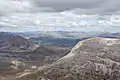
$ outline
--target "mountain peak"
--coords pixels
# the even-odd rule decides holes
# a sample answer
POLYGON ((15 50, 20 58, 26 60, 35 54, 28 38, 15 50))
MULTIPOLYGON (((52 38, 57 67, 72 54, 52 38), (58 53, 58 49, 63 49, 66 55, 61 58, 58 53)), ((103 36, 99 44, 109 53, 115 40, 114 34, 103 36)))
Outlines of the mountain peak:
POLYGON ((12 36, 9 38, 5 40, 1 41, 0 47, 0 51, 7 51, 18 52, 22 52, 26 51, 30 52, 31 51, 37 47, 36 44, 33 43, 21 36, 17 35, 16 36, 12 36))

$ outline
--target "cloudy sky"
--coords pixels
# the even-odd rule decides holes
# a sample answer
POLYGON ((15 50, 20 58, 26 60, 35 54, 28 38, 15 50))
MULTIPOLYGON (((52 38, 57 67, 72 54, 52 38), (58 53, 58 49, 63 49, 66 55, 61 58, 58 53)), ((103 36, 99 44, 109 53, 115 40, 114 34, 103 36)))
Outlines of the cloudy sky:
POLYGON ((119 32, 120 28, 120 0, 0 0, 0 31, 16 32, 33 31, 55 31, 59 30, 66 31, 81 31, 88 32, 92 31, 101 32, 119 32))

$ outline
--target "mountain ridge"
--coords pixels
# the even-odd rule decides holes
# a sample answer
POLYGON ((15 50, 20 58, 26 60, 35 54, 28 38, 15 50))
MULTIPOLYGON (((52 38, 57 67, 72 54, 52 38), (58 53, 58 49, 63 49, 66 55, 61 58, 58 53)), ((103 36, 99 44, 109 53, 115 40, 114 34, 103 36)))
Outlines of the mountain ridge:
POLYGON ((96 38, 92 38, 88 39, 78 42, 78 44, 73 48, 72 49, 70 53, 64 57, 60 59, 56 62, 51 65, 48 66, 41 70, 39 70, 36 72, 22 77, 15 80, 28 80, 26 79, 33 80, 68 80, 119 80, 120 76, 120 71, 119 73, 120 67, 119 69, 120 63, 120 52, 119 48, 120 44, 120 39, 103 38, 97 37, 96 38))
POLYGON ((34 44, 34 43, 29 41, 23 37, 18 35, 14 35, 16 36, 12 36, 4 40, 0 41, 0 51, 4 51, 9 52, 7 51, 14 52, 29 52, 34 50, 38 47, 40 46, 36 44, 34 44))

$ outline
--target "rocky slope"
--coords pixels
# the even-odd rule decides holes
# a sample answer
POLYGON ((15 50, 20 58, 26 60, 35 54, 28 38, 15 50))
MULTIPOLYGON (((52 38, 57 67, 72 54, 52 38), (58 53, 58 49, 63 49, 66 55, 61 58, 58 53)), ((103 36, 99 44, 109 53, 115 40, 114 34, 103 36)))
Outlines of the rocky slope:
POLYGON ((101 38, 100 38, 92 38, 82 41, 80 41, 71 51, 70 53, 59 60, 53 64, 49 66, 47 66, 43 68, 41 68, 37 71, 33 73, 32 73, 16 78, 16 80, 119 80, 120 78, 120 48, 119 50, 120 44, 120 39, 101 38))
POLYGON ((23 37, 19 36, 11 36, 10 38, 0 41, 0 51, 11 52, 28 52, 33 51, 40 46, 38 45, 37 45, 29 41, 23 37))
POLYGON ((39 66, 47 65, 52 63, 56 61, 69 52, 71 47, 65 47, 54 45, 47 45, 35 44, 34 42, 30 41, 29 40, 24 38, 25 37, 17 36, 18 35, 14 36, 12 34, 12 36, 7 38, 4 40, 0 41, 0 64, 1 62, 0 67, 0 80, 14 80, 15 76, 20 76, 20 75, 25 73, 26 75, 26 72, 29 73, 33 70, 35 70, 39 68, 39 66))

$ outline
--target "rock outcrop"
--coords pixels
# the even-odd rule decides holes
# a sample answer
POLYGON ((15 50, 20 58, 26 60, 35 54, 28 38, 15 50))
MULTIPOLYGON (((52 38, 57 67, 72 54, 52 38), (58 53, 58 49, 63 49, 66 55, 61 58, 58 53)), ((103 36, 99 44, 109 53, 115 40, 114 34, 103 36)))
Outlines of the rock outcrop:
POLYGON ((39 70, 38 71, 22 77, 16 78, 16 80, 119 80, 120 78, 120 48, 119 50, 120 44, 120 40, 118 39, 102 38, 96 37, 98 38, 92 38, 78 42, 78 44, 72 49, 70 53, 59 60, 51 65, 39 70))

